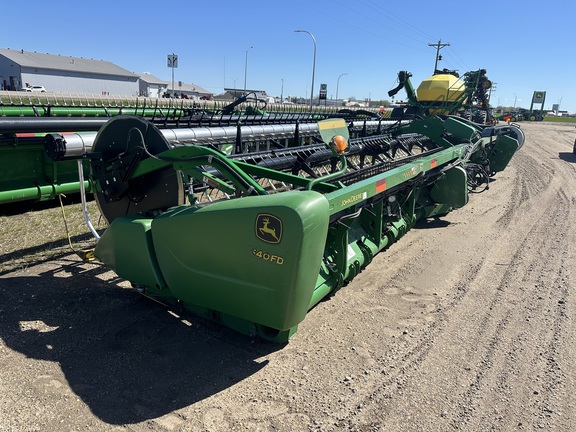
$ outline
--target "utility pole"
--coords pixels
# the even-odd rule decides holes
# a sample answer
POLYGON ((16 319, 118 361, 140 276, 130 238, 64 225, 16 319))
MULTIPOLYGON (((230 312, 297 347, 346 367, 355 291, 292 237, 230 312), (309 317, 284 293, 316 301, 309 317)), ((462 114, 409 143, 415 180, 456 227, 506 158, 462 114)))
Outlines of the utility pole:
POLYGON ((451 44, 447 43, 442 44, 440 39, 436 44, 428 44, 428 46, 432 47, 436 47, 436 55, 434 71, 435 74, 438 69, 438 61, 442 60, 442 56, 439 54, 440 50, 441 49, 451 44))

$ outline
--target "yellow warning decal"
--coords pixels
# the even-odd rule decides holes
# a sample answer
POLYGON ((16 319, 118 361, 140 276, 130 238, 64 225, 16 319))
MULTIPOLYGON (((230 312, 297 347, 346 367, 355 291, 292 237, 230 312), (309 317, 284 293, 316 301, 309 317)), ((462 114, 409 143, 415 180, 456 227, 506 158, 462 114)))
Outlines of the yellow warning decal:
POLYGON ((318 123, 318 126, 319 130, 334 129, 339 128, 346 127, 346 123, 345 123, 344 119, 338 119, 330 121, 326 120, 318 123))

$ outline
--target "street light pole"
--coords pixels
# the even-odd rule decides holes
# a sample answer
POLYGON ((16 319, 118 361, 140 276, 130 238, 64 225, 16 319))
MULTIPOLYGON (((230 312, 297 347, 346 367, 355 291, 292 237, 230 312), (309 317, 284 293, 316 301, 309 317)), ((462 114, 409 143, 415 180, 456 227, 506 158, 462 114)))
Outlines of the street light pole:
POLYGON ((313 102, 314 82, 315 73, 316 53, 316 40, 315 38, 309 31, 305 30, 294 30, 294 32, 301 32, 306 33, 312 38, 314 45, 314 55, 313 60, 312 79, 311 90, 310 103, 310 111, 312 111, 313 102))
POLYGON ((280 101, 282 104, 283 100, 283 92, 284 80, 282 77, 281 82, 282 82, 281 91, 281 96, 280 101))
POLYGON ((338 98, 339 82, 340 78, 345 75, 349 75, 347 73, 344 73, 340 74, 337 80, 336 95, 336 104, 338 104, 338 98))
POLYGON ((250 48, 245 51, 245 61, 244 86, 244 93, 246 93, 247 79, 247 67, 248 55, 248 51, 254 47, 251 46, 250 48))

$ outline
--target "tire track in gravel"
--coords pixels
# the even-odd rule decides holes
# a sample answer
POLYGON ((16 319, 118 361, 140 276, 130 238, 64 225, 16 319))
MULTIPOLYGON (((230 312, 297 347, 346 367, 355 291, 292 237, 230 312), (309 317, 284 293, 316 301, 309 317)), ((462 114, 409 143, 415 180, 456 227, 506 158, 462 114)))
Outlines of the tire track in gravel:
MULTIPOLYGON (((494 262, 492 254, 485 255, 455 286, 456 294, 446 306, 447 318, 434 325, 423 338, 403 360, 405 366, 400 373, 387 379, 381 388, 389 388, 399 374, 424 368, 423 363, 433 363, 431 356, 439 364, 443 363, 442 356, 436 353, 438 343, 450 332, 452 341, 468 344, 465 358, 475 359, 476 366, 462 365, 460 373, 474 376, 463 380, 468 388, 464 393, 456 391, 458 397, 445 406, 453 408, 442 412, 428 413, 429 418, 436 418, 435 426, 428 425, 419 430, 445 430, 444 426, 458 430, 467 425, 484 429, 491 423, 499 426, 516 427, 526 420, 516 420, 530 396, 530 388, 513 389, 518 373, 523 373, 522 383, 532 383, 529 371, 549 377, 551 373, 550 360, 533 370, 527 367, 537 362, 543 353, 531 357, 529 346, 547 346, 545 358, 554 358, 553 343, 557 341, 565 320, 562 315, 553 315, 553 332, 539 326, 528 332, 516 332, 513 325, 526 319, 523 310, 517 310, 517 305, 530 305, 535 291, 541 291, 541 285, 554 286, 555 282, 541 281, 518 298, 516 280, 522 280, 526 285, 535 281, 532 275, 553 274, 567 264, 565 259, 558 259, 557 243, 566 242, 562 235, 569 227, 571 202, 563 191, 558 191, 561 181, 554 181, 555 168, 548 161, 541 163, 530 155, 519 159, 516 164, 519 179, 512 193, 514 200, 498 223, 504 230, 513 225, 524 234, 516 243, 513 255, 504 248, 502 258, 510 257, 508 266, 492 295, 488 300, 485 314, 474 326, 475 334, 468 331, 464 340, 458 337, 467 318, 473 315, 469 312, 459 312, 465 302, 477 308, 477 301, 471 301, 466 297, 479 297, 479 288, 469 288, 476 285, 482 286, 489 276, 498 275, 498 263, 494 262), (541 215, 525 212, 526 202, 536 200, 549 204, 560 203, 560 206, 548 205, 538 206, 541 215), (526 250, 535 232, 541 234, 536 253, 526 250), (521 402, 510 409, 508 392, 520 397, 521 402), (511 360, 520 349, 523 358, 521 369, 511 360), (501 395, 499 402, 486 404, 485 400, 493 400, 487 395, 501 395), (549 239, 550 220, 554 221, 555 238, 549 239), (457 325, 452 323, 454 316, 458 316, 457 325), (454 414, 454 405, 459 408, 454 414), (481 355, 477 355, 479 347, 481 355)), ((393 397, 375 389, 368 398, 372 403, 372 409, 363 411, 361 418, 381 418, 383 405, 389 405, 393 397)), ((398 421, 385 421, 379 425, 394 426, 400 429, 407 424, 405 415, 398 421)), ((554 391, 557 387, 558 378, 550 378, 545 387, 554 391)), ((551 402, 544 402, 539 414, 550 413, 551 402)), ((437 379, 431 379, 432 385, 423 387, 442 388, 437 379)), ((430 405, 430 397, 424 397, 419 406, 430 405)), ((449 394, 436 394, 439 399, 446 398, 449 394)), ((384 411, 388 415, 394 412, 392 408, 384 411)), ((364 430, 375 423, 366 422, 364 430)), ((558 276, 562 280, 566 283, 566 276, 558 276)), ((548 307, 553 310, 553 299, 548 307)), ((411 398, 418 399, 415 394, 411 394, 411 398)), ((416 384, 419 391, 423 386, 416 384)))
MULTIPOLYGON (((524 407, 517 407, 518 400, 532 405, 532 394, 540 394, 539 390, 532 390, 533 383, 530 377, 543 375, 548 378, 547 367, 541 364, 541 355, 550 359, 549 347, 552 340, 558 339, 558 329, 562 328, 562 315, 554 312, 553 308, 556 297, 552 291, 558 285, 553 281, 545 280, 550 273, 554 274, 557 266, 559 271, 566 263, 557 259, 557 250, 550 245, 561 240, 554 237, 542 245, 538 254, 526 254, 522 248, 517 250, 512 259, 517 265, 508 267, 491 300, 488 304, 488 312, 478 326, 478 340, 481 334, 490 335, 479 364, 474 381, 463 395, 463 411, 452 418, 451 427, 459 428, 470 423, 473 429, 491 424, 506 428, 512 428, 522 425, 531 419, 525 419, 524 407), (526 308, 533 300, 536 291, 539 299, 548 299, 546 306, 550 311, 546 321, 552 320, 551 325, 539 326, 530 332, 517 333, 518 324, 531 319, 526 313, 526 308), (525 349, 522 358, 516 356, 516 362, 508 362, 509 355, 518 350, 519 346, 543 347, 539 350, 533 351, 525 349), (526 290, 516 290, 515 280, 521 280, 526 286, 526 290), (523 377, 521 389, 515 389, 515 384, 519 375, 523 377), (497 398, 486 397, 487 394, 498 395, 497 398), (482 413, 477 421, 475 412, 482 413)), ((553 232, 560 238, 568 219, 559 218, 560 222, 553 232)), ((565 204, 569 201, 564 199, 563 216, 567 216, 569 211, 565 204)), ((549 390, 554 389, 553 383, 546 383, 545 388, 549 390)), ((530 232, 534 232, 537 228, 533 226, 530 232)))
MULTIPOLYGON (((379 364, 383 372, 383 377, 369 395, 357 404, 365 408, 357 417, 351 416, 340 424, 347 429, 356 430, 358 420, 373 417, 379 418, 390 417, 394 411, 393 400, 402 395, 404 391, 410 387, 409 378, 413 371, 418 370, 427 359, 430 353, 435 347, 435 340, 442 332, 449 314, 465 297, 471 280, 475 280, 481 271, 486 255, 466 267, 464 278, 453 283, 453 289, 447 299, 438 309, 440 313, 435 321, 429 323, 422 328, 418 329, 419 337, 413 340, 405 339, 396 341, 402 348, 397 347, 379 360, 379 364)), ((434 238, 448 234, 439 232, 425 245, 420 244, 420 247, 425 249, 425 254, 416 255, 406 254, 404 266, 398 268, 387 282, 393 285, 400 285, 406 281, 406 276, 417 263, 428 271, 436 264, 446 272, 446 267, 436 259, 429 257, 442 252, 443 245, 438 242, 433 242, 434 238)), ((373 427, 378 428, 383 425, 379 422, 363 423, 359 430, 369 430, 373 427)), ((403 416, 396 426, 402 431, 406 420, 403 416)), ((457 237, 462 235, 467 231, 465 226, 457 227, 460 234, 456 233, 457 237)), ((485 240, 480 239, 480 250, 487 250, 485 240)), ((424 401, 424 404, 431 405, 430 401, 424 401)), ((384 291, 390 286, 383 286, 384 291)), ((391 423, 384 423, 389 428, 391 423)), ((427 427, 423 430, 434 430, 427 427)))

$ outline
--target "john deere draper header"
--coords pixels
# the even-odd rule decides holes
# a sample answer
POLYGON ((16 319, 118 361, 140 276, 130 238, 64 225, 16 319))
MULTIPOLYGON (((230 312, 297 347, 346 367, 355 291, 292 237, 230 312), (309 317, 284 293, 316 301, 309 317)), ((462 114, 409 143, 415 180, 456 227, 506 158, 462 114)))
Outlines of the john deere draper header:
POLYGON ((397 126, 370 136, 350 139, 346 121, 339 119, 324 120, 316 125, 324 142, 227 156, 216 146, 192 145, 173 139, 145 119, 120 115, 101 127, 89 152, 80 157, 89 159, 96 200, 109 225, 95 247, 95 256, 145 295, 168 305, 178 305, 244 333, 279 342, 288 341, 312 306, 350 281, 371 262, 374 256, 404 235, 418 220, 447 213, 468 203, 470 191, 487 188, 490 177, 504 169, 525 138, 516 126, 482 128, 460 119, 432 117, 397 126))

